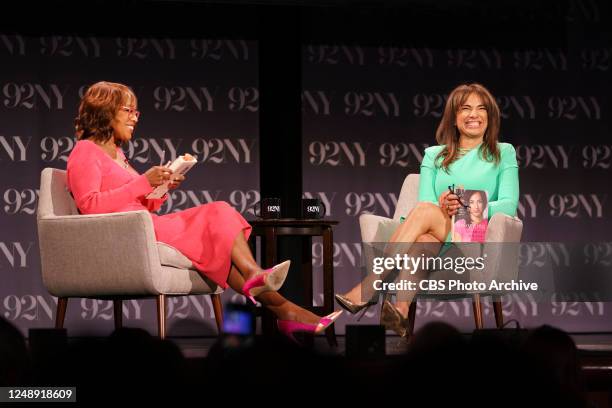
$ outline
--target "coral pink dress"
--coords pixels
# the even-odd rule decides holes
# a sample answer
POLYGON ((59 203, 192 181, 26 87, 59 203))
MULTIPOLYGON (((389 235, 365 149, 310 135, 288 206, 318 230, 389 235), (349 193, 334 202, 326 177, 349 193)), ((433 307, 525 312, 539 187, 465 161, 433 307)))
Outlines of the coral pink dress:
MULTIPOLYGON (((252 228, 243 217, 226 202, 213 202, 171 214, 159 215, 151 213, 157 240, 173 246, 193 262, 194 267, 205 276, 224 288, 228 287, 227 280, 231 265, 231 251, 237 235, 242 232, 247 240, 252 228)), ((145 196, 153 190, 145 175, 138 175, 134 170, 123 168, 93 142, 88 140, 82 140, 77 142, 68 159, 67 168, 67 178, 69 188, 81 213, 87 214, 145 210, 152 212, 159 209, 167 197, 146 200, 145 196)), ((124 154, 118 149, 118 154, 124 154)))

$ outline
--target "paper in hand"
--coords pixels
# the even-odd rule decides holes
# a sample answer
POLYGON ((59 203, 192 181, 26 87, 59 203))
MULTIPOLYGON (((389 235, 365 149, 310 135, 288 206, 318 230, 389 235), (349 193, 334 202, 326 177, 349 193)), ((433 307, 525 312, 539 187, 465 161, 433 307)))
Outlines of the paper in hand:
MULTIPOLYGON (((197 162, 197 158, 194 156, 189 154, 185 154, 179 157, 168 167, 172 172, 183 175, 187 173, 197 162)), ((158 199, 162 197, 167 193, 169 184, 171 183, 171 179, 165 182, 165 183, 158 186, 150 193, 145 197, 148 199, 158 199)))

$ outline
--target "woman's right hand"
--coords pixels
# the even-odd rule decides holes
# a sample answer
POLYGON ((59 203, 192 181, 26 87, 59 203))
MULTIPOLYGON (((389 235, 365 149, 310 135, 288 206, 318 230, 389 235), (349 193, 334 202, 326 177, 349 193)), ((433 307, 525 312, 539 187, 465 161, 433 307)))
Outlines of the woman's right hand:
POLYGON ((154 166, 148 170, 144 173, 147 179, 152 187, 156 187, 164 183, 170 179, 172 172, 168 167, 160 166, 154 166))
POLYGON ((446 191, 440 195, 439 200, 439 205, 442 211, 450 217, 456 214, 460 205, 459 203, 458 196, 454 194, 449 191, 446 191))

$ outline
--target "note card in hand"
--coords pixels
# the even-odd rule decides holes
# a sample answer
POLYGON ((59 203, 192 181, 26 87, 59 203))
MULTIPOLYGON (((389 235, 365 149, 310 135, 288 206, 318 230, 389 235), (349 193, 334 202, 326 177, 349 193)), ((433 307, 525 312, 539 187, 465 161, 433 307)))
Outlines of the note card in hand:
MULTIPOLYGON (((197 158, 189 154, 179 156, 168 168, 174 172, 172 173, 184 175, 197 163, 197 158)), ((162 184, 156 187, 155 190, 150 193, 145 197, 148 199, 158 199, 168 192, 168 186, 172 180, 169 180, 162 184)))

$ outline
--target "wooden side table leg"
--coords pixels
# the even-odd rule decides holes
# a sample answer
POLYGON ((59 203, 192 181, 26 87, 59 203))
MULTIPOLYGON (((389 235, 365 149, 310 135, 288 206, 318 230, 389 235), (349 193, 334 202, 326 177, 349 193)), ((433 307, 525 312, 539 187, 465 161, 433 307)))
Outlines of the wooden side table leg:
POLYGON ((251 251, 254 259, 257 261, 257 236, 255 233, 255 231, 253 231, 249 239, 248 244, 251 251))
MULTIPOLYGON (((277 262, 277 242, 276 227, 265 228, 265 265, 263 265, 264 269, 274 266, 277 262)), ((261 311, 262 321, 262 331, 264 335, 272 335, 276 332, 275 315, 263 306, 261 311)))
POLYGON ((277 263, 277 242, 276 227, 269 227, 265 229, 265 263, 264 267, 269 268, 273 266, 277 263))
POLYGON ((302 275, 303 297, 304 295, 303 301, 304 307, 312 310, 313 304, 313 283, 312 260, 312 239, 310 236, 302 237, 302 260, 301 271, 302 275))
MULTIPOLYGON (((326 314, 333 312, 333 293, 334 289, 333 280, 333 234, 331 226, 326 226, 323 231, 323 309, 323 313, 326 314)), ((335 331, 335 325, 331 325, 326 331, 327 340, 330 346, 337 347, 337 341, 335 331)))
MULTIPOLYGON (((251 234, 249 238, 249 246, 253 255, 253 257, 262 268, 266 267, 265 266, 265 238, 260 227, 254 226, 251 234), (258 237, 260 237, 259 244, 260 251, 258 260, 257 254, 258 246, 258 237)), ((249 305, 256 319, 261 317, 262 327, 262 334, 263 332, 263 317, 262 310, 264 309, 252 304, 247 300, 247 305, 249 305)), ((221 331, 222 325, 220 327, 217 319, 217 326, 219 327, 219 336, 223 332, 221 331)), ((211 296, 214 306, 214 301, 215 297, 211 296)), ((215 317, 217 318, 216 311, 215 309, 215 317)), ((221 305, 220 300, 218 305, 221 305)), ((220 299, 218 295, 216 296, 220 299)), ((221 318, 223 317, 221 314, 221 318)))

